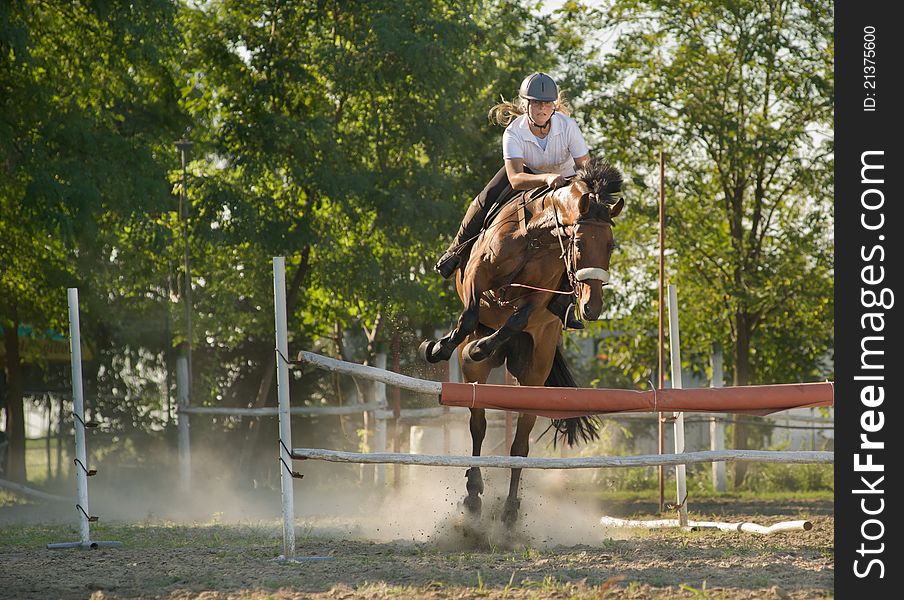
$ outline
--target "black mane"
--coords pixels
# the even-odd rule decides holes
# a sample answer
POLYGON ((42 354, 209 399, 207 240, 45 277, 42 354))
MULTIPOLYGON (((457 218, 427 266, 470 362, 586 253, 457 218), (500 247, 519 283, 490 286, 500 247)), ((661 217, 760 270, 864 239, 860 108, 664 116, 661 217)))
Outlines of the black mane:
POLYGON ((600 159, 589 159, 577 173, 577 180, 584 182, 590 191, 592 203, 587 213, 580 220, 598 220, 613 223, 610 214, 610 207, 616 200, 613 196, 617 196, 621 191, 623 180, 621 172, 607 161, 600 159))
POLYGON ((589 159, 577 173, 577 179, 584 182, 590 191, 600 201, 606 204, 612 203, 613 199, 609 196, 621 192, 623 179, 621 172, 607 161, 600 159, 589 159))

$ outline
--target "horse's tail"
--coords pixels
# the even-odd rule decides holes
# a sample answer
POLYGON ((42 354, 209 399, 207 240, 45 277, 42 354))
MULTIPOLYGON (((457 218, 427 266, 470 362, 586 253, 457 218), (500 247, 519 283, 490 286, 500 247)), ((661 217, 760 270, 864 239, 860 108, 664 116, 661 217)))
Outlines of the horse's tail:
MULTIPOLYGON (((578 442, 587 443, 599 439, 599 433, 600 423, 598 418, 593 416, 584 416, 562 419, 553 419, 551 426, 556 432, 553 438, 554 448, 559 438, 569 446, 573 446, 578 442)), ((561 347, 557 347, 554 358, 552 369, 545 383, 545 387, 578 387, 561 351, 561 347)))

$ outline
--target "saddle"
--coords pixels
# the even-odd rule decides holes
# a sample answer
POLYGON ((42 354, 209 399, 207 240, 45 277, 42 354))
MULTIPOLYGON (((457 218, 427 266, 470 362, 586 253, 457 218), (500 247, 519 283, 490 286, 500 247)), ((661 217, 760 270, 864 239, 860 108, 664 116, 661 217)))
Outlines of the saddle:
MULTIPOLYGON (((489 209, 487 216, 484 221, 483 229, 485 230, 490 227, 502 211, 504 207, 513 202, 518 202, 523 206, 553 190, 548 185, 528 190, 512 190, 511 193, 505 194, 489 209)), ((519 211, 519 216, 523 215, 524 211, 519 211)), ((527 215, 527 221, 531 215, 527 215)), ((522 223, 526 226, 526 220, 522 223)))

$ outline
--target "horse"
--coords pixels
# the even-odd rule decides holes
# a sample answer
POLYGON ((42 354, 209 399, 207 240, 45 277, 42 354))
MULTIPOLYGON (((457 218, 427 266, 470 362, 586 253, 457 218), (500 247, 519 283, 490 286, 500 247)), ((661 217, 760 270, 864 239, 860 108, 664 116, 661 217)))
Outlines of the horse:
MULTIPOLYGON (((477 239, 456 280, 456 287, 464 307, 454 328, 439 340, 424 340, 419 349, 420 357, 430 363, 448 360, 457 349, 465 382, 485 383, 492 369, 503 364, 521 386, 577 387, 561 351, 562 325, 559 317, 545 309, 558 290, 564 274, 571 285, 578 317, 595 321, 602 312, 603 287, 609 283, 610 258, 614 247, 613 220, 625 206, 621 193, 622 176, 616 168, 604 161, 589 161, 568 184, 557 189, 541 188, 520 193, 507 203, 477 239)), ((590 416, 553 421, 554 435, 570 445, 598 438, 598 421, 590 416)), ((479 518, 484 485, 479 467, 467 469, 467 495, 462 502, 469 515, 479 518)), ((527 456, 536 415, 519 413, 516 431, 510 452, 511 456, 527 456)), ((517 520, 520 503, 518 496, 521 469, 512 469, 509 490, 502 515, 502 522, 510 529, 517 520)), ((470 423, 473 456, 479 456, 487 425, 484 408, 471 408, 470 423)))

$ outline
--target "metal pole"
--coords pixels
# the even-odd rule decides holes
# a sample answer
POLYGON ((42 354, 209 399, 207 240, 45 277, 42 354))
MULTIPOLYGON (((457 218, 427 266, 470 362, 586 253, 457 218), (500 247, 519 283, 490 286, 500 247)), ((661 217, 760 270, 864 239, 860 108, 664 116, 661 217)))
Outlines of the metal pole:
POLYGON ((192 310, 191 285, 192 280, 190 268, 189 217, 189 208, 187 194, 187 153, 194 143, 183 138, 174 143, 181 154, 182 174, 182 188, 180 198, 180 218, 182 225, 184 272, 184 308, 186 323, 188 374, 188 388, 190 397, 192 386, 192 351, 193 341, 192 320, 191 316, 192 310))
POLYGON ((87 459, 84 414, 84 404, 82 370, 78 288, 73 288, 67 289, 70 330, 70 343, 73 405, 75 434, 76 474, 77 489, 79 506, 80 540, 82 545, 90 545, 90 534, 87 471, 87 459))
MULTIPOLYGON (((657 389, 664 389, 664 307, 665 303, 664 294, 664 247, 665 241, 664 218, 665 191, 664 184, 664 152, 660 151, 659 157, 660 177, 659 202, 659 300, 658 305, 659 309, 658 320, 658 372, 657 389)), ((659 499, 660 513, 665 509, 664 488, 664 469, 661 464, 658 469, 659 479, 659 499)), ((658 444, 659 454, 664 454, 664 430, 663 413, 659 412, 658 417, 658 444)))
MULTIPOLYGON (((679 323, 676 286, 670 283, 668 287, 669 301, 669 330, 672 386, 673 390, 682 388, 682 380, 680 350, 679 323)), ((677 502, 680 506, 679 511, 679 522, 682 527, 686 527, 688 519, 687 515, 686 464, 676 465, 677 502)), ((674 438, 675 454, 683 454, 685 449, 684 412, 675 413, 674 426, 674 438)))
POLYGON ((293 480, 291 470, 292 461, 291 450, 292 443, 288 367, 287 318, 285 272, 285 257, 274 257, 273 261, 277 380, 279 415, 279 449, 284 540, 284 559, 291 560, 295 558, 294 501, 293 480))
POLYGON ((191 481, 190 425, 188 410, 189 406, 189 375, 188 360, 186 356, 181 356, 177 359, 176 368, 178 419, 178 449, 180 484, 180 489, 184 492, 190 491, 191 481))
POLYGON ((78 500, 77 509, 80 526, 80 542, 47 543, 47 549, 61 549, 74 548, 95 549, 101 547, 114 547, 123 545, 118 541, 91 541, 90 536, 90 523, 98 518, 90 515, 87 477, 96 473, 88 469, 86 445, 86 423, 84 419, 84 402, 78 295, 78 288, 67 288, 69 313, 73 411, 75 435, 75 465, 78 500))

